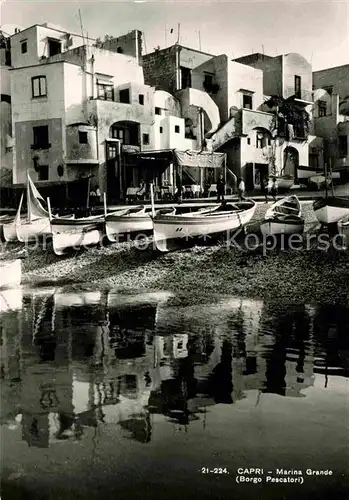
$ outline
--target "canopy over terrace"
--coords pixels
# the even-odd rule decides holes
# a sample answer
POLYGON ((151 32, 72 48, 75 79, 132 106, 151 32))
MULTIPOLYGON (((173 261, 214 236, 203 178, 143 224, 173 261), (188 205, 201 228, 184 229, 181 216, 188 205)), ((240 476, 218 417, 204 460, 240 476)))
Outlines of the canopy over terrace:
POLYGON ((170 150, 152 151, 129 154, 133 157, 138 168, 142 170, 144 180, 149 181, 154 180, 156 184, 161 184, 165 181, 172 185, 176 184, 175 177, 178 172, 184 183, 193 184, 199 184, 203 188, 204 170, 209 170, 213 169, 216 173, 215 177, 217 178, 219 172, 226 176, 226 154, 206 151, 193 151, 189 150, 183 151, 175 149, 170 150))

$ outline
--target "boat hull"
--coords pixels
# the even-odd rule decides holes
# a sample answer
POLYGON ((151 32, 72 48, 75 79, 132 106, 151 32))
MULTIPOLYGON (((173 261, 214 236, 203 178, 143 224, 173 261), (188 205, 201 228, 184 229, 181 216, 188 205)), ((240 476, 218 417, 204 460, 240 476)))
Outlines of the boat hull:
POLYGON ((139 216, 119 216, 121 217, 111 215, 106 217, 105 225, 106 227, 106 234, 109 241, 114 242, 118 241, 118 236, 122 234, 135 233, 148 232, 152 231, 153 227, 152 218, 151 220, 150 214, 143 214, 139 216))
POLYGON ((186 243, 192 239, 200 239, 204 241, 215 235, 232 232, 246 225, 252 219, 256 205, 254 204, 249 208, 244 210, 231 213, 212 215, 208 217, 201 214, 192 216, 182 215, 158 215, 153 218, 154 238, 154 244, 156 249, 162 252, 166 252, 177 248, 181 241, 186 243))
POLYGON ((299 200, 296 195, 291 195, 280 200, 273 204, 267 211, 264 219, 260 225, 260 230, 263 235, 281 235, 302 234, 304 231, 304 220, 301 216, 301 206, 299 200))
POLYGON ((0 289, 10 288, 19 286, 21 282, 22 270, 21 259, 17 259, 13 261, 6 261, 0 263, 0 289))
POLYGON ((46 237, 51 235, 51 226, 49 218, 43 218, 28 222, 30 221, 21 222, 16 225, 16 233, 18 241, 25 243, 32 241, 36 241, 40 238, 46 237))
POLYGON ((339 234, 341 234, 345 239, 346 245, 348 249, 349 247, 349 217, 348 220, 338 222, 338 226, 339 234))
POLYGON ((51 221, 53 249, 56 255, 62 255, 70 250, 77 250, 83 247, 96 245, 100 242, 103 235, 103 219, 99 217, 97 218, 83 219, 69 219, 61 220, 55 219, 51 221))
POLYGON ((286 234, 284 235, 298 234, 302 234, 304 231, 304 220, 300 219, 298 220, 289 220, 273 219, 269 219, 262 222, 260 228, 262 234, 267 236, 274 235, 279 235, 286 234))
POLYGON ((285 178, 279 177, 275 180, 277 180, 278 189, 281 190, 286 190, 290 189, 293 185, 294 183, 294 179, 292 178, 285 178))
POLYGON ((6 242, 13 242, 18 241, 17 236, 16 228, 17 224, 14 222, 10 222, 2 225, 2 233, 4 238, 6 242))
POLYGON ((313 205, 313 209, 317 218, 320 222, 324 224, 328 224, 337 223, 344 218, 349 215, 349 199, 330 197, 332 198, 321 198, 314 201, 313 205))

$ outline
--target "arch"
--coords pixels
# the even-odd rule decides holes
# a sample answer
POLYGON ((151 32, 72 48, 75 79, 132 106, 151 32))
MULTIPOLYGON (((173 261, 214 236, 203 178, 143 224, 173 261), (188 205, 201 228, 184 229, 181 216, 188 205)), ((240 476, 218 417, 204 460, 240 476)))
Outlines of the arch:
POLYGON ((297 172, 299 165, 299 153, 297 149, 291 146, 287 146, 284 150, 283 155, 283 162, 282 175, 288 175, 293 176, 296 180, 297 178, 297 172))
POLYGON ((129 145, 139 145, 140 141, 139 132, 140 134, 140 126, 139 122, 132 121, 128 120, 122 120, 113 123, 109 128, 109 137, 114 139, 118 139, 122 144, 129 145))
POLYGON ((271 146, 272 136, 271 131, 267 129, 264 127, 254 127, 251 131, 249 135, 249 136, 253 136, 253 138, 255 138, 254 146, 260 149, 266 148, 267 146, 271 146))

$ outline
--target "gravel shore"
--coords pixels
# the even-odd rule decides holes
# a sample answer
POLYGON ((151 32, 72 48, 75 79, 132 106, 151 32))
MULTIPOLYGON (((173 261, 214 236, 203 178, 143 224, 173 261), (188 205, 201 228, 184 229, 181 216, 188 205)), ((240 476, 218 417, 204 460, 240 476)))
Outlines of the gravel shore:
MULTIPOLYGON (((47 250, 26 248, 18 244, 3 245, 0 255, 0 260, 23 257, 23 283, 34 286, 47 284, 89 290, 114 288, 127 293, 142 290, 165 290, 175 292, 179 300, 191 303, 211 302, 217 297, 223 294, 293 303, 334 302, 347 304, 349 300, 349 251, 327 250, 317 248, 316 244, 301 250, 283 250, 278 247, 267 250, 261 246, 252 251, 229 247, 224 243, 207 246, 197 246, 172 253, 160 255, 153 251, 152 247, 145 250, 136 249, 134 241, 110 245, 103 248, 91 248, 66 257, 57 257, 49 246, 47 250)), ((306 218, 306 231, 312 232, 317 224, 310 202, 303 204, 303 213, 306 218)), ((258 204, 250 232, 264 215, 267 204, 258 204)))

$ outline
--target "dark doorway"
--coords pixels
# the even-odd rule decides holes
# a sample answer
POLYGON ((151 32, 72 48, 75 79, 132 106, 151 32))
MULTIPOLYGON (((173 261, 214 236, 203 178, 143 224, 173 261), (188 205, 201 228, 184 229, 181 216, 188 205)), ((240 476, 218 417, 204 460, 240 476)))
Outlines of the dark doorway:
POLYGON ((107 160, 106 164, 107 170, 107 192, 108 202, 114 202, 120 200, 120 157, 118 149, 119 145, 115 142, 107 142, 106 147, 106 154, 107 160))
POLYGON ((299 156, 298 150, 292 147, 286 147, 284 151, 284 162, 283 166, 282 175, 292 176, 296 181, 298 176, 299 156))

